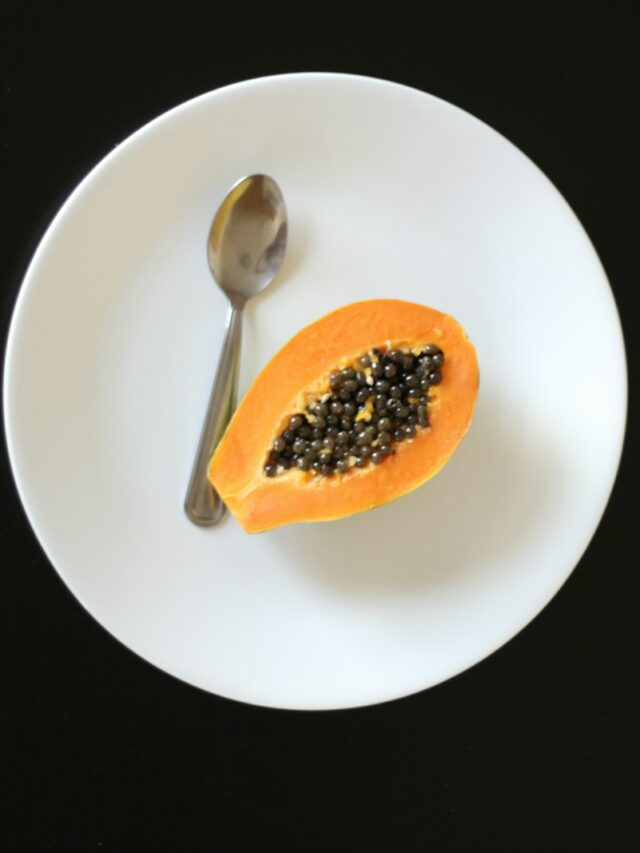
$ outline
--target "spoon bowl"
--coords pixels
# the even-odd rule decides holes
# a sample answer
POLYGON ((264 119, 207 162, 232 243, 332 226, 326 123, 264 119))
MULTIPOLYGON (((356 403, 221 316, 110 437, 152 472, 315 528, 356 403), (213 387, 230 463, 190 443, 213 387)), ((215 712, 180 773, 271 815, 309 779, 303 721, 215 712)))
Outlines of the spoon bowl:
POLYGON ((239 181, 226 196, 213 219, 207 243, 207 253, 210 267, 215 280, 233 304, 242 304, 263 290, 273 279, 281 266, 286 247, 287 235, 287 213, 282 192, 274 180, 265 175, 253 175, 239 181))

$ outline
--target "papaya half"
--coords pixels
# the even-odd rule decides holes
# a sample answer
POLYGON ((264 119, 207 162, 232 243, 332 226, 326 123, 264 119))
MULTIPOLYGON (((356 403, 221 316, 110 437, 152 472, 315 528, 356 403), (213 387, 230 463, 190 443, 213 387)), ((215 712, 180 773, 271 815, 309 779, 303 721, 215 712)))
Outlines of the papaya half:
POLYGON ((288 523, 332 520, 368 510, 410 492, 435 475, 448 461, 470 425, 478 391, 479 373, 475 349, 460 325, 450 316, 421 305, 393 299, 377 299, 349 304, 322 317, 296 334, 267 364, 243 398, 212 458, 209 471, 210 480, 234 516, 248 533, 266 531, 288 523))

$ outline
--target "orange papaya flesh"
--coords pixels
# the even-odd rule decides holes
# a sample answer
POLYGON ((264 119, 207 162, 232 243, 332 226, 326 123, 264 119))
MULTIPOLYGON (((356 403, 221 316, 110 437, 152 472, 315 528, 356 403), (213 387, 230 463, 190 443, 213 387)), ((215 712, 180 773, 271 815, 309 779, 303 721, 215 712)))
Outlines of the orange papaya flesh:
MULTIPOLYGON (((350 304, 328 314, 301 330, 272 358, 247 391, 211 461, 208 476, 233 515, 247 532, 263 532, 289 523, 333 520, 373 508, 414 490, 435 475, 448 461, 470 425, 478 393, 479 372, 475 349, 460 325, 450 316, 422 305, 391 299, 378 299, 350 304), (336 471, 327 476, 313 470, 279 469, 267 477, 270 450, 293 415, 307 411, 309 404, 330 396, 330 375, 351 366, 357 367, 362 356, 376 350, 384 355, 396 350, 417 355, 429 343, 442 351, 444 362, 439 383, 428 388, 428 425, 418 429, 413 437, 392 444, 392 452, 377 464, 353 465, 345 472, 336 471)), ((361 418, 366 407, 358 406, 361 418)))

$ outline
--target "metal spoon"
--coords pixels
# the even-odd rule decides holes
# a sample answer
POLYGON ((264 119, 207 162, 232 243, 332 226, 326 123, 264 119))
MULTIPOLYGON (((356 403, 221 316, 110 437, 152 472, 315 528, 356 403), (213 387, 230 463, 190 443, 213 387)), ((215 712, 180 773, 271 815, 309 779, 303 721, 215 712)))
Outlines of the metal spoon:
POLYGON ((208 480, 207 476, 210 459, 226 428, 236 406, 237 389, 241 346, 242 316, 245 303, 269 285, 277 273, 283 261, 287 239, 287 213, 282 193, 275 181, 267 176, 258 174, 241 179, 230 191, 221 204, 212 222, 207 241, 207 255, 213 278, 231 302, 224 341, 190 480, 184 506, 188 518, 199 526, 212 526, 218 523, 225 513, 225 505, 208 480))

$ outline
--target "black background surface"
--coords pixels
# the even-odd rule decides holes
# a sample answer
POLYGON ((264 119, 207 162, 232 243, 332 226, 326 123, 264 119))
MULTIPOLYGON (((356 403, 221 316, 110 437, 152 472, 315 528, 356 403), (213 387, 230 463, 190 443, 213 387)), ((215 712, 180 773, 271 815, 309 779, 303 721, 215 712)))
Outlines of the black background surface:
POLYGON ((630 332, 637 313, 638 146, 631 128, 639 84, 633 4, 512 4, 506 11, 483 3, 375 4, 366 9, 328 1, 320 6, 212 2, 160 11, 64 11, 60 5, 14 4, 4 19, 1 65, 3 202, 1 315, 4 338, 22 273, 58 205, 93 165, 139 126, 185 99, 230 82, 271 73, 305 70, 333 70, 373 75, 416 86, 468 109, 508 137, 537 163, 566 197, 589 232, 610 278, 625 329, 630 371, 630 419, 621 471, 605 517, 579 567, 551 604, 512 642, 475 668, 435 689, 389 705, 332 713, 292 713, 249 707, 194 690, 144 663, 107 635, 75 601, 44 558, 18 501, 3 446, 0 596, 2 679, 0 693, 0 780, 2 784, 0 846, 7 850, 230 850, 537 851, 638 850, 639 662, 637 447, 637 344, 630 332))

